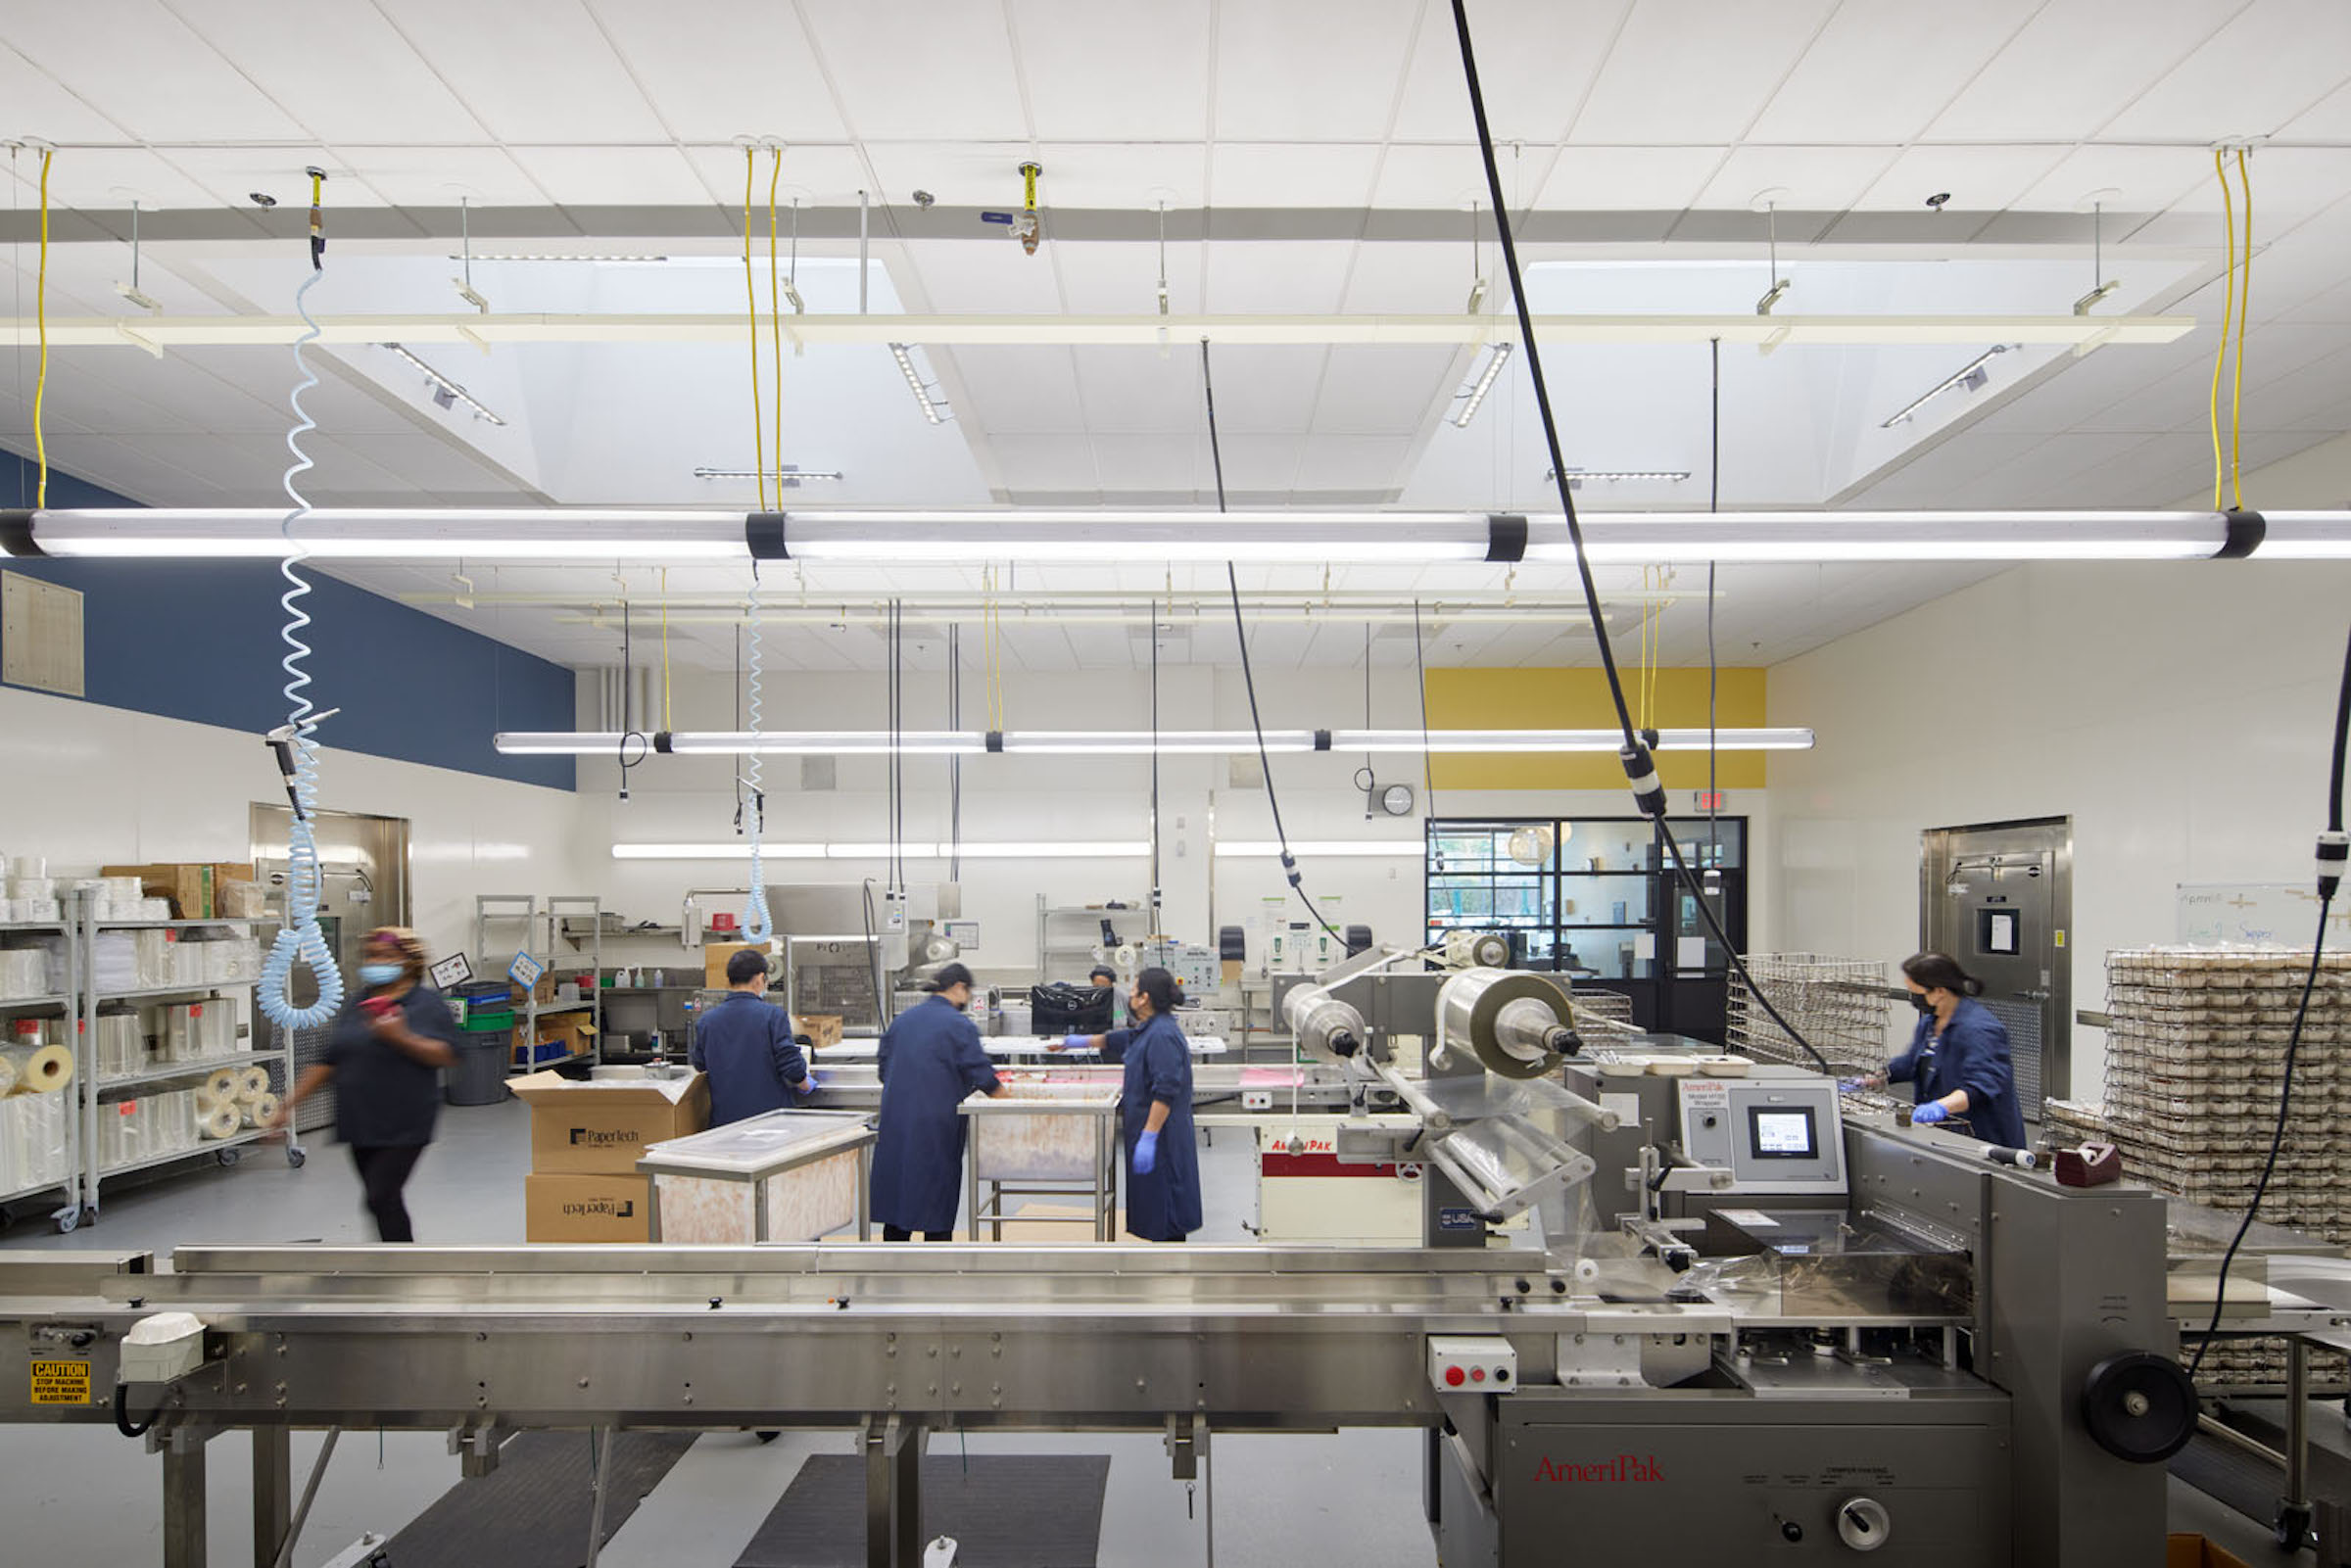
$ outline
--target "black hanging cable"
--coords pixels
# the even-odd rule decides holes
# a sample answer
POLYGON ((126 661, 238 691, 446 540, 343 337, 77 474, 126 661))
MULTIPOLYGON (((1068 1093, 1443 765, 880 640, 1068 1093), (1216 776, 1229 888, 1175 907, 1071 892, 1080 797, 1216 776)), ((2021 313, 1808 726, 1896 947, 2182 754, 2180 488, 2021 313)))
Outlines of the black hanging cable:
MULTIPOLYGON (((1266 746, 1254 682, 1247 630, 1243 616, 1234 565, 1228 558, 1226 565, 1229 594, 1256 743, 1284 876, 1318 925, 1344 951, 1345 938, 1328 923, 1303 886, 1302 876, 1289 847, 1266 746)), ((1221 515, 1227 510, 1214 400, 1209 342, 1205 337, 1200 343, 1207 425, 1221 515)))
POLYGON ((1824 1057, 1785 1019, 1753 980, 1743 958, 1731 944, 1665 820, 1666 799, 1645 736, 1636 730, 1608 635, 1573 498, 1527 301, 1477 70, 1465 0, 1452 0, 1457 38, 1494 213, 1498 240, 1520 329, 1520 341, 1543 426, 1552 468, 1586 604, 1622 737, 1620 757, 1639 810, 1652 820, 1680 880, 1695 899, 1703 924, 1766 1014, 1825 1073, 1834 1071, 1824 1057))
MULTIPOLYGON (((1707 815, 1709 846, 1717 869, 1723 860, 1718 824, 1719 793, 1717 778, 1717 698, 1719 670, 1715 634, 1715 594, 1717 562, 1708 560, 1705 624, 1708 667, 1708 755, 1707 815)), ((1709 514, 1717 513, 1719 505, 1720 439, 1720 338, 1710 339, 1710 439, 1709 514)))
POLYGON ((1426 817, 1432 819, 1437 815, 1433 792, 1433 765, 1430 759, 1426 679, 1419 601, 1415 598, 1413 604, 1415 677, 1418 689, 1423 781, 1423 799, 1426 817))
POLYGON ((629 601, 624 597, 621 604, 623 624, 623 661, 621 669, 622 700, 622 731, 617 749, 617 758, 620 774, 619 799, 625 803, 629 798, 629 770, 643 762, 650 749, 650 738, 637 731, 634 722, 633 699, 634 676, 631 619, 629 601), (630 752, 631 741, 636 742, 637 750, 633 761, 630 752))
MULTIPOLYGON (((960 753, 951 751, 948 760, 949 784, 950 880, 960 883, 960 753)), ((948 682, 948 728, 951 733, 960 733, 961 676, 959 638, 959 627, 949 626, 947 635, 948 682)))
POLYGON ((2323 966, 2326 933, 2333 898, 2339 889, 2351 844, 2343 829, 2346 757, 2351 751, 2351 641, 2347 641, 2344 665, 2339 684, 2327 805, 2327 828, 2318 838, 2317 857, 2319 912, 2312 953, 2282 1063, 2278 1111, 2267 1155, 2245 1212, 2220 1265, 2212 1316, 2186 1371, 2192 1383, 2218 1331, 2226 1303, 2226 1287, 2230 1270, 2267 1194, 2279 1159, 2293 1099, 2294 1075, 2311 999, 2323 966))

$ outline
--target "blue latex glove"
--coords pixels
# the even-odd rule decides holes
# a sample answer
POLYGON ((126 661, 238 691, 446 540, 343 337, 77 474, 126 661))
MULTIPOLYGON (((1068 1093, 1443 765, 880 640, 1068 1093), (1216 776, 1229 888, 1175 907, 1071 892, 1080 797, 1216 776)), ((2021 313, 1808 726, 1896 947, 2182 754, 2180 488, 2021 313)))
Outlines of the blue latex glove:
POLYGON ((1151 1173, 1155 1168, 1159 1133, 1145 1129, 1139 1136, 1134 1150, 1133 1163, 1134 1172, 1139 1175, 1151 1173))
POLYGON ((824 1074, 814 1069, 810 1069, 803 1083, 800 1087, 801 1092, 814 1092, 824 1086, 826 1079, 824 1074))
POLYGON ((1911 1118, 1914 1124, 1934 1124, 1945 1121, 1950 1114, 1940 1101, 1928 1101, 1914 1107, 1911 1118))
POLYGON ((1085 1050, 1091 1048, 1091 1036, 1080 1033, 1072 1033, 1065 1036, 1060 1044, 1060 1049, 1069 1050, 1085 1050))

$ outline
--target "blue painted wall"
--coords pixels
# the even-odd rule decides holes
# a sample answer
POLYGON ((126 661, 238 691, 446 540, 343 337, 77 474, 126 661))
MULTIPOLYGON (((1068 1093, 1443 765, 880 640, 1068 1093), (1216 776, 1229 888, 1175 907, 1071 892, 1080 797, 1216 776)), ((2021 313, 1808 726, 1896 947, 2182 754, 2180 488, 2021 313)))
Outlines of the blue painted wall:
MULTIPOLYGON (((343 709, 317 732, 323 745, 564 790, 576 787, 571 757, 501 757, 490 742, 497 730, 569 731, 576 726, 575 680, 571 670, 316 572, 302 608, 312 616, 309 694, 316 707, 343 709)), ((285 722, 281 594, 286 584, 273 563, 260 562, 4 560, 0 566, 83 592, 86 701, 259 734, 285 722)), ((136 502, 51 469, 48 499, 59 507, 129 506, 136 502)), ((31 506, 35 466, 18 454, 0 451, 0 505, 31 506)))

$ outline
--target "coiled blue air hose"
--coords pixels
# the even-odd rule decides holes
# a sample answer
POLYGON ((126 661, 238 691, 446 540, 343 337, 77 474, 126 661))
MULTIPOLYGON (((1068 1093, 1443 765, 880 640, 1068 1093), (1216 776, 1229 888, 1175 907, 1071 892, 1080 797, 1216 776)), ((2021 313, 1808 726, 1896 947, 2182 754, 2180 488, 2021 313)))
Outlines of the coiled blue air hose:
POLYGON ((744 919, 745 940, 758 944, 771 940, 771 918, 764 887, 761 846, 764 815, 762 755, 757 744, 761 722, 762 642, 759 577, 755 563, 748 606, 749 630, 747 718, 754 743, 747 756, 747 782, 752 795, 749 833, 750 856, 749 886, 744 919))
POLYGON ((313 465, 297 439, 317 426, 303 407, 303 394, 319 384, 302 350, 322 335, 304 299, 323 274, 319 261, 317 188, 314 181, 312 213, 313 271, 297 289, 295 304, 308 328, 293 347, 300 379, 289 400, 298 420, 285 439, 294 458, 283 476, 283 487, 294 503, 280 527, 287 544, 280 571, 290 586, 279 601, 287 619, 281 635, 290 651, 280 663, 289 680, 282 690, 290 708, 291 748, 295 759, 293 818, 289 833, 287 916, 263 966, 260 990, 261 1009, 271 1022, 287 1031, 323 1024, 338 1016, 344 999, 344 977, 327 950, 317 920, 322 880, 312 821, 316 805, 318 768, 312 736, 317 722, 305 689, 312 683, 302 664, 312 651, 298 634, 312 623, 297 601, 312 590, 296 566, 308 555, 292 530, 311 510, 294 480, 313 465), (318 998, 308 1008, 295 1007, 290 983, 296 961, 306 964, 317 980, 318 998))

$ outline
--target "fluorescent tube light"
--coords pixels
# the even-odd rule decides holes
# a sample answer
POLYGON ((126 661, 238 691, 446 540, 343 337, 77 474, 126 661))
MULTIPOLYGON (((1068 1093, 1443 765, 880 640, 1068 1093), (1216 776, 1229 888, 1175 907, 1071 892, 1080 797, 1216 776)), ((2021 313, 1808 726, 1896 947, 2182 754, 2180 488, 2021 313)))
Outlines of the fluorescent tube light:
MULTIPOLYGON (((1293 855, 1319 858, 1394 858, 1420 859, 1426 854, 1426 841, 1420 838, 1390 840, 1290 841, 1289 848, 1293 855)), ((1215 845, 1215 858, 1276 858, 1282 851, 1278 841, 1221 841, 1215 845)))
POLYGON ((1490 356, 1485 366, 1464 395, 1465 401, 1452 422, 1458 427, 1465 428, 1473 419, 1490 392, 1514 348, 1511 342, 1498 342, 1490 346, 1490 356))
POLYGON ((907 345, 893 341, 888 346, 929 422, 935 425, 940 424, 945 416, 945 405, 933 400, 928 386, 914 364, 907 345))
MULTIPOLYGON (((1268 753, 1406 754, 1616 752, 1622 737, 1613 730, 1434 730, 1424 737, 1418 729, 1269 730, 1263 736, 1268 753)), ((666 736, 668 750, 681 755, 768 754, 888 755, 894 748, 888 732, 676 732, 666 736)), ((1010 731, 997 737, 1005 754, 1148 756, 1155 748, 1150 732, 1010 731)), ((502 755, 616 755, 623 738, 618 733, 507 733, 493 736, 494 748, 502 755)), ((1233 755, 1255 753, 1259 738, 1252 730, 1160 732, 1156 745, 1161 754, 1233 755)), ((1812 730, 1785 728, 1723 728, 1715 733, 1717 750, 1809 749, 1815 742, 1812 730)), ((977 755, 988 752, 987 736, 980 732, 925 731, 901 733, 894 749, 906 755, 977 755)), ((1705 749, 1709 733, 1702 728, 1659 731, 1660 750, 1705 749)), ((636 740, 650 744, 651 735, 640 732, 636 740)))
MULTIPOLYGON (((1586 469, 1570 468, 1567 475, 1571 489, 1580 489, 1583 482, 1590 480, 1611 481, 1650 481, 1682 482, 1692 477, 1689 470, 1586 469)), ((1557 469, 1547 469, 1543 476, 1544 483, 1553 483, 1557 477, 1557 469)))
MULTIPOLYGON (((666 262, 671 259, 664 255, 631 254, 474 253, 469 260, 487 262, 583 262, 608 264, 647 264, 666 262)), ((464 255, 453 253, 447 259, 461 261, 468 260, 464 255)))
POLYGON ((1881 428, 1888 429, 1906 421, 1923 405, 1946 392, 1962 387, 1971 392, 1983 386, 1989 378, 1985 368, 1991 359, 2009 351, 2012 346, 2007 344, 1995 344, 1948 377, 1932 387, 1882 423, 1881 428))
MULTIPOLYGON (((761 852, 763 859, 805 860, 861 860, 888 858, 894 850, 907 859, 946 859, 951 852, 967 859, 1035 859, 1138 858, 1150 854, 1148 839, 1126 840, 1026 841, 949 845, 934 841, 877 842, 764 843, 761 852)), ((747 854, 747 842, 615 842, 610 848, 614 860, 741 860, 747 854)))
MULTIPOLYGON (((387 342, 380 345, 402 358, 422 374, 437 390, 437 400, 446 405, 448 401, 463 403, 477 415, 498 426, 504 426, 506 421, 473 397, 460 385, 398 343, 387 342)), ((467 291, 469 298, 480 299, 467 291)), ((487 304, 483 301, 482 309, 487 310, 487 304)))
MULTIPOLYGON (((805 470, 792 465, 781 465, 766 477, 790 487, 796 487, 799 482, 807 480, 840 481, 843 479, 842 471, 805 470)), ((729 480, 752 480, 761 477, 759 471, 751 469, 698 466, 692 471, 692 477, 706 481, 729 480)))

